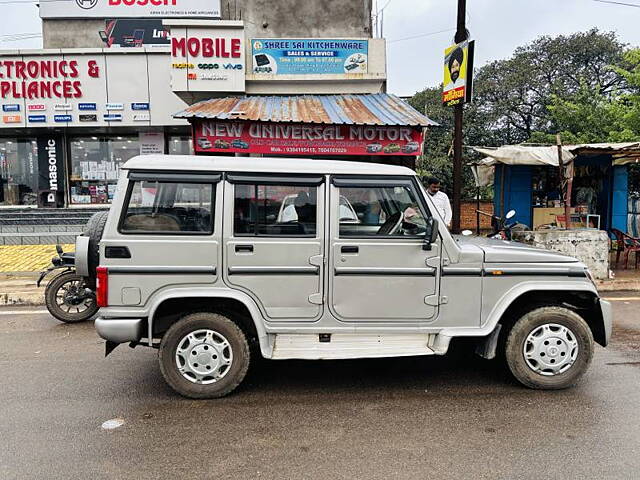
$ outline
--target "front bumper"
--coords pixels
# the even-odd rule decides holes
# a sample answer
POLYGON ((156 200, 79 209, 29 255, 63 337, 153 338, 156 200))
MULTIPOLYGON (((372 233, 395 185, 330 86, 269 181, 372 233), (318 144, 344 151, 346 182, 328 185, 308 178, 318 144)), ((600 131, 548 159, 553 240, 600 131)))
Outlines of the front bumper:
POLYGON ((611 303, 605 300, 600 299, 599 301, 602 314, 603 327, 604 331, 605 341, 605 347, 609 342, 611 337, 612 331, 613 316, 611 303))
POLYGON ((95 321, 95 327, 99 336, 108 341, 115 343, 122 343, 138 341, 142 338, 144 326, 144 319, 138 318, 108 318, 98 317, 95 321))

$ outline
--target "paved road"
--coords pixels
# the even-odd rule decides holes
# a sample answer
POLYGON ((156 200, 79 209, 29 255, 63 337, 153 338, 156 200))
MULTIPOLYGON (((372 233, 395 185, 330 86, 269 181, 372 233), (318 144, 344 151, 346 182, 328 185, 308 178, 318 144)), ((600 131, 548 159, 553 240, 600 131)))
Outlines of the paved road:
POLYGON ((158 370, 155 350, 120 347, 107 359, 102 358, 104 346, 90 324, 62 325, 43 313, 10 314, 0 309, 0 479, 137 478, 141 479, 310 478, 457 478, 532 478, 637 478, 640 467, 640 301, 619 298, 614 303, 617 321, 612 348, 598 348, 592 368, 579 387, 559 392, 530 391, 517 385, 496 364, 470 356, 332 362, 266 361, 253 371, 243 387, 230 397, 213 401, 191 401, 176 396, 165 385, 158 370), (100 427, 104 420, 123 418, 124 426, 108 432, 100 427))

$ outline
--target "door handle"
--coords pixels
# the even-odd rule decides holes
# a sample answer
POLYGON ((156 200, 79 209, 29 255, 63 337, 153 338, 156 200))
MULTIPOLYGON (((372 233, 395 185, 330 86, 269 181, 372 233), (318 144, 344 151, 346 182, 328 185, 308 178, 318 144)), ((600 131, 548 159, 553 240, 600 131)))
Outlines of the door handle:
POLYGON ((236 245, 235 248, 235 252, 238 253, 251 253, 255 250, 254 249, 253 245, 236 245))
POLYGON ((350 246, 346 245, 341 247, 341 253, 352 254, 358 254, 359 250, 359 247, 357 246, 350 246))

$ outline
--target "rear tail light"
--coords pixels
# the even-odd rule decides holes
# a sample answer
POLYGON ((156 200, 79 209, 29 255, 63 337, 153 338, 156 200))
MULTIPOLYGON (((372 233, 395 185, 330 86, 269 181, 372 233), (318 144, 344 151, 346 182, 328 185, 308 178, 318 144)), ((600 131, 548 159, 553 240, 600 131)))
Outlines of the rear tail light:
POLYGON ((108 269, 105 267, 96 267, 96 301, 98 307, 108 307, 108 269))

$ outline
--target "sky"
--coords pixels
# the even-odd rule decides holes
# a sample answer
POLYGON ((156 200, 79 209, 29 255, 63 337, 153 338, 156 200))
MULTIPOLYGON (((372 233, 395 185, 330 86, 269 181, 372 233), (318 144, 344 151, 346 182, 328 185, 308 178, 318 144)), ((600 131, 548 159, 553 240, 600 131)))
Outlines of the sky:
MULTIPOLYGON (((467 0, 467 27, 476 43, 476 67, 493 60, 508 58, 516 47, 525 44, 542 35, 570 34, 596 27, 604 31, 615 31, 620 40, 631 45, 640 46, 640 8, 592 0, 467 0)), ((443 50, 452 42, 456 19, 456 0, 375 0, 378 9, 384 8, 383 34, 387 39, 388 92, 400 95, 411 95, 425 87, 438 85, 442 80, 443 50)), ((3 3, 8 0, 0 0, 0 50, 21 48, 41 48, 41 38, 29 38, 8 42, 18 34, 39 34, 42 28, 34 0, 21 0, 25 3, 3 3)), ((636 5, 640 6, 640 0, 612 0, 636 5)))

